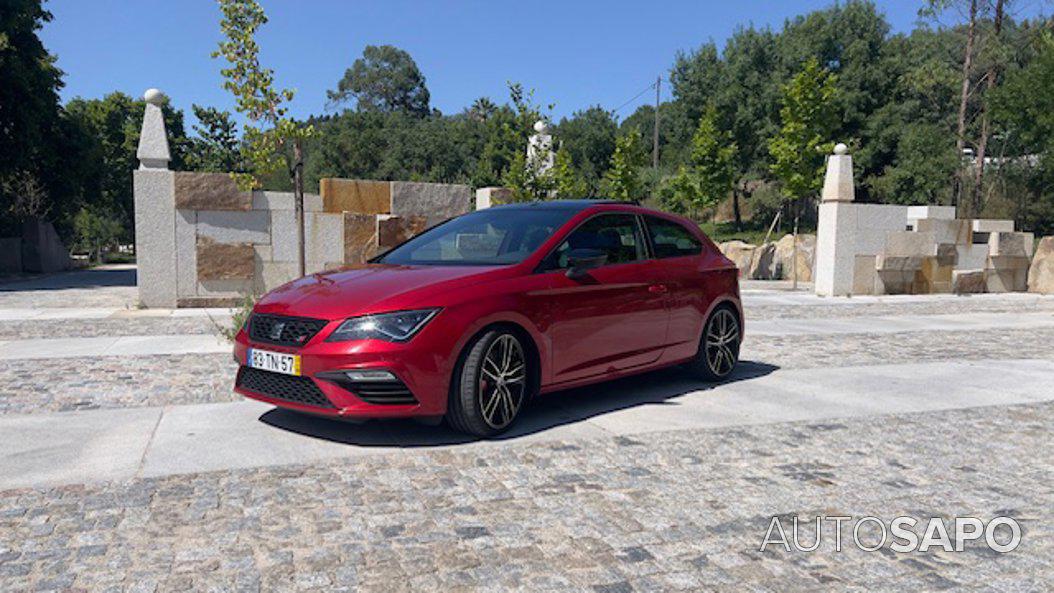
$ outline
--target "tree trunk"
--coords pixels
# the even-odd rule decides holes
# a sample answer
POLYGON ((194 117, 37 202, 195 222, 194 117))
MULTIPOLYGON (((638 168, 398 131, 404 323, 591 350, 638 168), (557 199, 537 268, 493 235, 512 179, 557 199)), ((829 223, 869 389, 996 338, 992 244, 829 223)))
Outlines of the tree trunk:
MULTIPOLYGON (((986 89, 982 104, 982 116, 981 131, 977 146, 975 173, 973 185, 973 211, 976 215, 980 215, 983 205, 983 180, 986 150, 990 132, 990 114, 988 106, 989 95, 996 85, 997 75, 997 59, 993 57, 986 74, 986 89)), ((1000 39, 1004 8, 1004 0, 996 0, 993 24, 993 43, 998 44, 1000 39)))
MULTIPOLYGON (((956 147, 958 158, 962 158, 965 145, 966 121, 967 108, 970 91, 970 76, 972 68, 973 50, 974 46, 976 21, 978 7, 977 0, 970 0, 968 29, 962 71, 962 81, 957 123, 956 147)), ((960 169, 955 176, 953 196, 955 204, 962 203, 962 173, 960 169)))
POLYGON ((739 196, 740 192, 737 188, 733 188, 732 194, 733 200, 734 227, 737 232, 741 230, 742 225, 742 221, 739 196))
POLYGON ((306 275, 306 258, 304 219, 304 200, 302 142, 298 137, 293 144, 294 155, 293 176, 294 180, 295 210, 295 215, 297 231, 298 273, 300 277, 306 275))

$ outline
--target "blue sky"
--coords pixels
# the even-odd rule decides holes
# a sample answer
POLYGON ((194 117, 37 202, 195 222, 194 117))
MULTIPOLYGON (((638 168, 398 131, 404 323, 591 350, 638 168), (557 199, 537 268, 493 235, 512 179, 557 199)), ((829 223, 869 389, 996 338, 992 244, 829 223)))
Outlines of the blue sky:
MULTIPOLYGON (((326 95, 367 44, 393 44, 410 52, 427 79, 433 105, 446 113, 455 113, 482 95, 501 103, 507 99, 506 80, 518 81, 535 90, 538 103, 555 105, 552 113, 558 118, 594 104, 614 110, 669 69, 678 50, 689 50, 710 39, 722 44, 738 25, 781 25, 785 18, 831 4, 827 0, 775 1, 764 0, 640 2, 600 1, 526 2, 366 0, 262 0, 271 21, 260 31, 263 63, 275 70, 278 84, 298 90, 291 114, 300 117, 325 110, 326 95)), ((40 34, 66 74, 63 98, 98 97, 117 89, 137 97, 148 87, 161 87, 188 116, 191 102, 234 110, 219 74, 222 61, 209 58, 219 39, 219 10, 212 0, 51 0, 45 5, 55 16, 40 34)), ((877 3, 897 32, 909 30, 915 26, 918 1, 890 0, 877 3)), ((624 118, 640 103, 655 99, 647 92, 617 114, 624 118)))

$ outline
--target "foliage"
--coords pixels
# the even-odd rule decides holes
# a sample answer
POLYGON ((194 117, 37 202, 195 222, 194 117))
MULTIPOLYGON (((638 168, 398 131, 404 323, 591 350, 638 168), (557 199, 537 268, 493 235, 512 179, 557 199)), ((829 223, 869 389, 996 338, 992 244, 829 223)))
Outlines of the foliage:
POLYGON ((782 182, 784 193, 793 200, 815 195, 822 186, 825 154, 829 154, 834 143, 830 139, 838 117, 833 107, 836 96, 835 77, 822 68, 814 57, 807 61, 804 67, 783 89, 780 113, 782 124, 778 134, 769 141, 769 150, 774 162, 771 166, 772 173, 782 182))
POLYGON ((228 341, 233 343, 237 335, 245 325, 256 303, 257 297, 253 295, 244 295, 236 307, 231 309, 231 318, 229 324, 222 324, 209 316, 211 322, 218 333, 228 341))
POLYGON ((584 110, 576 111, 571 117, 561 119, 555 128, 554 133, 562 148, 566 150, 574 168, 578 171, 578 175, 587 186, 581 197, 598 195, 600 188, 600 180, 610 161, 615 149, 615 143, 618 132, 618 125, 612 113, 597 105, 584 110))
POLYGON ((425 78, 410 55, 405 51, 390 45, 366 45, 361 58, 356 60, 339 81, 336 90, 327 92, 328 99, 335 104, 344 103, 354 98, 359 111, 400 112, 420 116, 428 116, 430 95, 425 83, 425 78))
POLYGON ((554 188, 557 197, 563 199, 579 199, 589 196, 588 185, 581 177, 575 168, 570 152, 562 145, 556 152, 554 156, 553 176, 554 188))
POLYGON ((645 198, 641 176, 641 170, 646 164, 647 158, 639 130, 633 129, 619 136, 616 140, 615 149, 611 157, 610 166, 603 176, 603 190, 606 197, 619 200, 639 200, 645 198))
POLYGON ((241 157, 237 125, 229 112, 210 107, 204 107, 194 104, 191 109, 200 123, 192 127, 197 136, 190 139, 186 157, 187 168, 196 171, 221 172, 246 172, 241 157))
POLYGON ((88 252, 89 258, 101 264, 104 248, 113 246, 119 239, 122 233, 122 225, 97 206, 83 208, 75 215, 73 224, 75 241, 73 245, 75 249, 88 252))
MULTIPOLYGON (((223 16, 220 24, 224 39, 212 56, 224 58, 230 66, 220 70, 225 80, 223 86, 235 96, 238 111, 244 114, 253 123, 244 125, 243 156, 257 176, 266 175, 285 166, 292 177, 298 164, 289 154, 287 149, 311 136, 313 129, 310 125, 301 126, 288 117, 286 104, 294 98, 294 91, 289 89, 275 90, 273 70, 260 66, 259 47, 255 39, 256 31, 268 21, 261 6, 254 0, 218 0, 223 16)), ((247 172, 234 175, 244 190, 259 185, 257 177, 247 172)))
POLYGON ((50 208, 51 202, 46 190, 41 184, 35 175, 27 171, 22 171, 12 174, 2 185, 2 190, 6 195, 13 196, 9 208, 9 213, 19 220, 31 218, 45 218, 50 208))

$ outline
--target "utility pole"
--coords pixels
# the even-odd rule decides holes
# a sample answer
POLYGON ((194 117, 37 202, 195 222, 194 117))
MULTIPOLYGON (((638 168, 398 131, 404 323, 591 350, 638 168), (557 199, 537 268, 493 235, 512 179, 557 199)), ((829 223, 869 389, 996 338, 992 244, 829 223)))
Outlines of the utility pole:
POLYGON ((655 85, 656 92, 654 118, 653 143, 653 169, 658 171, 659 163, 659 114, 660 98, 661 76, 658 76, 655 85))

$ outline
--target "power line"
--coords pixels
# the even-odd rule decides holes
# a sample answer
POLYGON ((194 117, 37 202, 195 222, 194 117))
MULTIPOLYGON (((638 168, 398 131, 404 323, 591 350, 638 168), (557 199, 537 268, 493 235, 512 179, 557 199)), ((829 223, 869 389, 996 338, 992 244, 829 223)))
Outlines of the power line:
POLYGON ((657 81, 648 85, 635 95, 631 98, 623 103, 618 107, 613 110, 612 113, 617 113, 627 106, 635 101, 647 92, 655 88, 660 83, 657 81))

